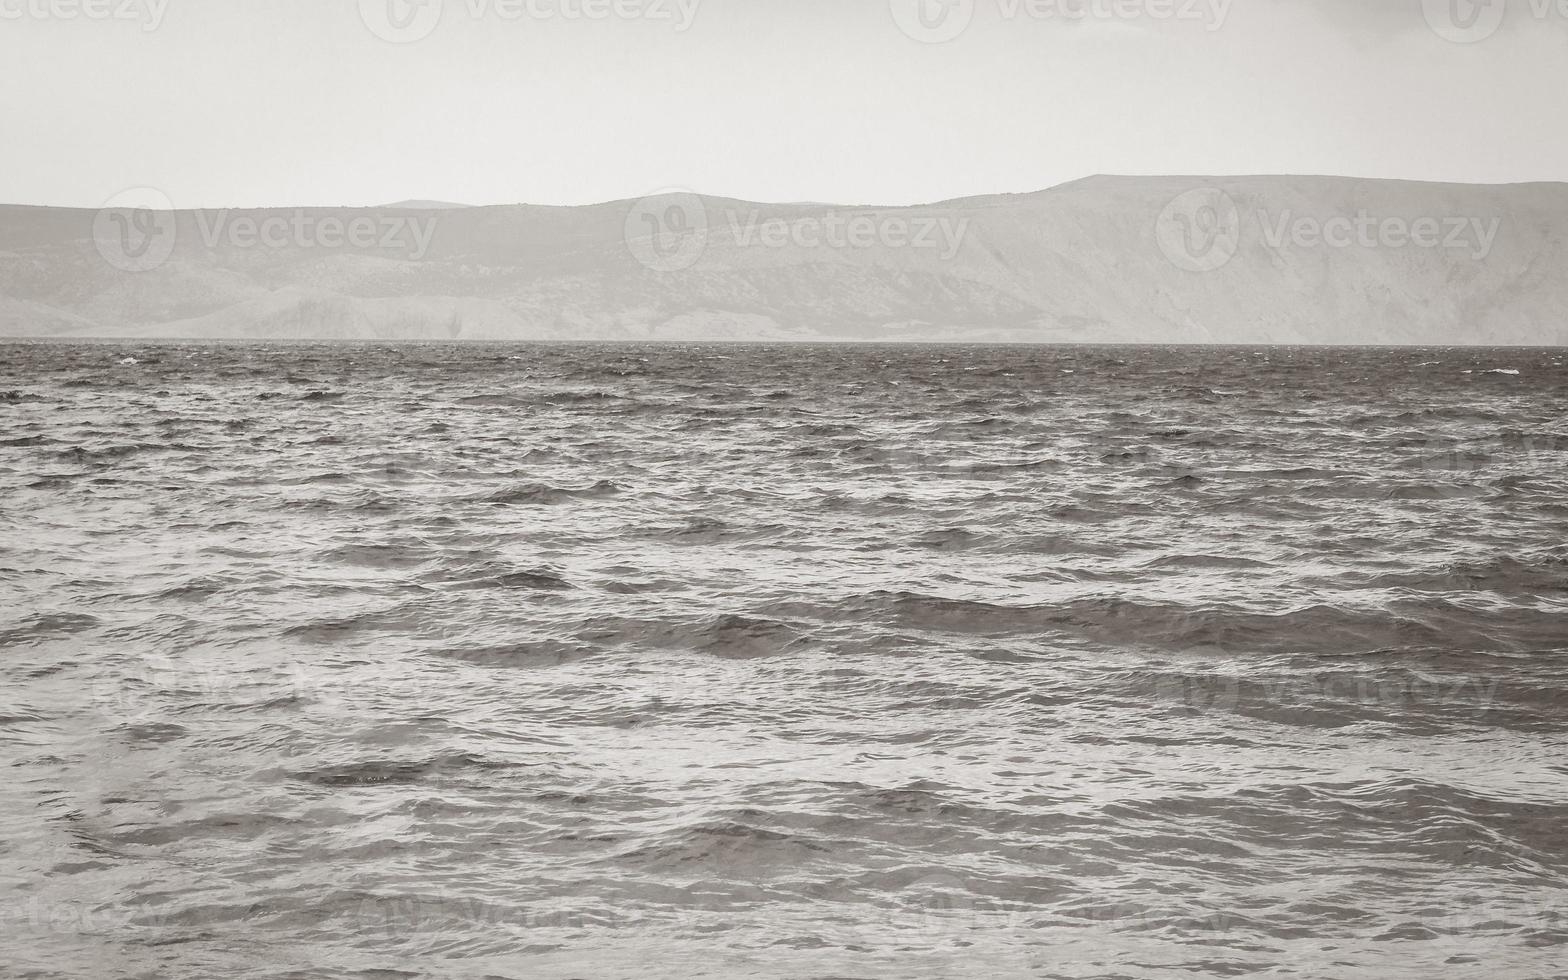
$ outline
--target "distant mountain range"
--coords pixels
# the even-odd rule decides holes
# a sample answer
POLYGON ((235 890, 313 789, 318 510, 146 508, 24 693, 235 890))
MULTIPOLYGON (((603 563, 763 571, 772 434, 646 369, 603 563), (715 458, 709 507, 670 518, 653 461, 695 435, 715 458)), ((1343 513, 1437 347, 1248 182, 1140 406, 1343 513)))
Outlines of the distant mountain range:
POLYGON ((0 206, 0 335, 35 337, 320 338, 479 340, 779 340, 1562 345, 1568 342, 1568 184, 1479 186, 1319 177, 1095 177, 1037 193, 972 198, 914 207, 769 205, 680 193, 582 207, 471 207, 416 201, 378 208, 136 212, 0 206))

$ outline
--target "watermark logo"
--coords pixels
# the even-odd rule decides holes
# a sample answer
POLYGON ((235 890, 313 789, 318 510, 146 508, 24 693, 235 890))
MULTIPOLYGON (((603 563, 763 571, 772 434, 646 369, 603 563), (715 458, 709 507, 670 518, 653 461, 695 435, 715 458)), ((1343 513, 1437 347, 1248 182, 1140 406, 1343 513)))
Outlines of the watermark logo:
POLYGON ((975 11, 975 0, 891 0, 890 6, 893 19, 903 33, 912 39, 927 44, 937 44, 954 40, 966 31, 973 19, 975 11))
POLYGON ((179 236, 173 202, 156 188, 139 187, 126 190, 114 196, 99 209, 93 222, 93 240, 98 253, 111 266, 124 272, 141 273, 160 267, 172 254, 179 236))
POLYGON ((1422 0, 1423 11, 1428 25, 1439 37, 1456 44, 1476 44, 1497 35, 1511 15, 1526 16, 1541 22, 1553 20, 1568 24, 1568 0, 1422 0))
POLYGON ((360 0, 359 5, 361 18, 366 27, 377 37, 390 43, 405 44, 420 41, 431 35, 439 25, 443 12, 443 0, 360 0))
POLYGON ((1477 43, 1493 36, 1503 25, 1507 12, 1507 0, 1422 0, 1426 22, 1437 35, 1451 42, 1465 44, 1477 43))
POLYGON ((707 248, 710 230, 707 208, 701 197, 686 190, 674 190, 654 194, 637 201, 627 213, 624 226, 624 240, 632 256, 645 267, 656 272, 670 273, 688 270, 699 261, 707 248))
POLYGON ((1229 194, 1217 188, 1198 188, 1182 194, 1169 203, 1159 216, 1156 226, 1156 236, 1160 249, 1173 264, 1187 271, 1201 273, 1216 271, 1229 263, 1240 249, 1241 223, 1239 208, 1229 194))
POLYGON ((139 23, 144 32, 156 31, 162 24, 170 0, 0 0, 0 21, 43 20, 68 21, 114 21, 139 23))
POLYGON ((106 670, 95 676, 89 684, 90 704, 97 710, 123 724, 135 724, 150 721, 160 714, 160 699, 168 692, 179 688, 188 678, 188 671, 171 657, 162 653, 144 656, 123 670, 106 670))
POLYGON ((988 910, 982 907, 966 881, 955 875, 945 872, 936 872, 910 883, 902 892, 903 909, 914 918, 923 934, 938 935, 966 928, 976 919, 984 916, 988 910))

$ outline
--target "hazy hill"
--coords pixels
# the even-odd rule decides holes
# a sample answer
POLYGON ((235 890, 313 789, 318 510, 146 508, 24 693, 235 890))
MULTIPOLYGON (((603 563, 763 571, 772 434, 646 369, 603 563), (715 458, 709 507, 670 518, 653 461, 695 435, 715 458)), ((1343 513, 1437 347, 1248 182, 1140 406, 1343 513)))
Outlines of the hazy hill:
POLYGON ((1467 186, 1314 177, 1172 178, 1095 177, 1038 193, 966 199, 908 208, 767 205, 686 195, 576 207, 458 207, 419 202, 381 208, 133 214, 0 206, 0 333, 16 336, 519 339, 948 339, 1091 342, 1562 344, 1568 341, 1568 184, 1467 186))

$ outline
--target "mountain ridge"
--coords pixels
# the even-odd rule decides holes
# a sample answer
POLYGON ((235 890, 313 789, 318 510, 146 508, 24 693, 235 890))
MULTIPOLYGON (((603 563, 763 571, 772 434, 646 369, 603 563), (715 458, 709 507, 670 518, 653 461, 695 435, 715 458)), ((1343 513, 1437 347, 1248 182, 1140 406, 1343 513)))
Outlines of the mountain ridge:
POLYGON ((768 204, 679 192, 597 204, 131 211, 0 205, 0 334, 11 336, 421 340, 866 340, 1127 343, 1353 343, 1559 345, 1568 342, 1568 182, 1481 185, 1322 176, 1094 176, 1037 191, 961 198, 923 205, 768 204))

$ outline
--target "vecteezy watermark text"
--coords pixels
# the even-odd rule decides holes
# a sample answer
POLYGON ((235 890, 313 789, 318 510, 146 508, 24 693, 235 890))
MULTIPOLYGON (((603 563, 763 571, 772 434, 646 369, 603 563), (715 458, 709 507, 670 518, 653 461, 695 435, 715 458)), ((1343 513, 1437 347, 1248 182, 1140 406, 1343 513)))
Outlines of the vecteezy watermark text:
POLYGON ((938 250, 938 257, 945 262, 954 259, 961 247, 970 222, 969 218, 906 217, 836 213, 792 219, 777 218, 763 219, 757 211, 727 213, 729 226, 739 247, 861 249, 876 247, 938 250))
POLYGON ((1246 704, 1325 704, 1340 709, 1358 708, 1369 711, 1422 703, 1442 703, 1466 705, 1476 710, 1485 710, 1495 703, 1502 682, 1496 677, 1463 674, 1426 676, 1413 672, 1389 678, 1349 672, 1233 674, 1225 673, 1152 672, 1146 675, 1160 700, 1200 711, 1233 711, 1246 704))
POLYGON ((227 211, 196 211, 194 217, 203 245, 209 250, 224 245, 232 248, 381 250, 398 253, 418 262, 427 254, 438 220, 435 216, 417 217, 409 215, 365 215, 346 218, 335 215, 317 215, 302 208, 285 214, 232 214, 227 211))
POLYGON ((1325 219, 1309 216, 1297 216, 1288 210, 1272 216, 1262 210, 1257 214, 1263 229, 1263 240, 1270 248, 1281 249, 1288 245, 1304 248, 1326 247, 1342 249, 1354 247, 1371 248, 1415 248, 1467 250, 1475 261, 1483 261, 1490 255, 1501 226, 1501 219, 1457 216, 1406 218, 1396 216, 1379 218, 1362 208, 1354 217, 1336 216, 1325 219))
POLYGON ((1178 196, 1167 205, 1156 221, 1155 236, 1162 251, 1173 264, 1192 272, 1210 272, 1225 266, 1239 251, 1245 238, 1255 231, 1258 243, 1277 252, 1292 249, 1416 249, 1457 251, 1478 263, 1490 258, 1502 227, 1501 217, 1468 215, 1385 216, 1361 208, 1353 214, 1301 215, 1289 209, 1275 211, 1260 209, 1246 215, 1227 192, 1217 188, 1198 188, 1178 196))
POLYGON ((359 0, 361 19, 369 30, 379 38, 394 43, 410 43, 424 39, 435 31, 448 8, 470 19, 510 22, 634 20, 670 24, 675 32, 683 33, 692 27, 702 0, 359 0))
MULTIPOLYGON (((1002 20, 1058 21, 1071 23, 1152 21, 1201 23, 1210 31, 1218 30, 1228 18, 1232 0, 994 0, 997 13, 1002 20)), ((953 40, 965 32, 975 17, 977 0, 889 0, 894 21, 908 37, 926 43, 940 43, 953 40)))
POLYGON ((687 191, 661 193, 639 200, 629 209, 625 224, 625 241, 632 256, 645 266, 659 272, 678 272, 694 266, 706 251, 717 230, 729 231, 728 243, 738 249, 865 250, 872 249, 929 251, 944 262, 953 260, 960 253, 970 226, 970 218, 847 210, 768 218, 756 209, 728 208, 715 217, 702 198, 687 191))
POLYGON ((140 23, 144 32, 156 31, 163 22, 170 0, 0 0, 0 21, 44 20, 59 21, 119 21, 140 23))

